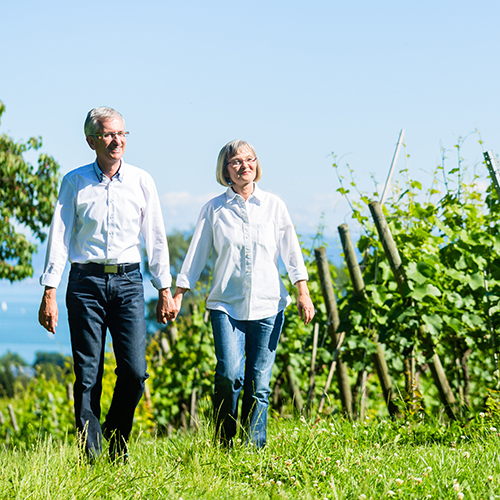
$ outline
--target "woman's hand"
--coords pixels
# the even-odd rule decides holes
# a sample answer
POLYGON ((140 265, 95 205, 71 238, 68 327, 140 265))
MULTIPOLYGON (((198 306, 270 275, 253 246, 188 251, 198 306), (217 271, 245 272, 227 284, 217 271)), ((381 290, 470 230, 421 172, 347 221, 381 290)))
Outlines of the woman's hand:
POLYGON ((174 305, 173 312, 174 313, 172 321, 174 321, 178 315, 180 311, 182 304, 183 296, 188 290, 188 289, 177 287, 176 291, 173 298, 174 305))
POLYGON ((306 280, 302 280, 295 283, 298 290, 297 307, 299 316, 303 321, 306 326, 313 318, 315 314, 315 310, 310 297, 306 280))

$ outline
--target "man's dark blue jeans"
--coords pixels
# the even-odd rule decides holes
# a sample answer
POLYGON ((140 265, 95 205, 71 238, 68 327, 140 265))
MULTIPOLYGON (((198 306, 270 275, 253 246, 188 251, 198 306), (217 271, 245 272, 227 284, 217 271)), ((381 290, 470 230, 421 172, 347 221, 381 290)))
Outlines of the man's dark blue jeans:
POLYGON ((105 437, 116 439, 118 443, 126 443, 131 431, 135 409, 144 391, 145 381, 148 377, 145 356, 145 341, 146 331, 144 297, 142 275, 138 269, 125 274, 92 274, 84 270, 72 268, 70 274, 66 297, 74 362, 75 380, 74 394, 76 425, 88 456, 91 458, 100 455, 102 448, 102 433, 100 424, 102 383, 106 333, 108 328, 111 335, 117 366, 115 371, 117 378, 111 405, 104 424, 105 437))

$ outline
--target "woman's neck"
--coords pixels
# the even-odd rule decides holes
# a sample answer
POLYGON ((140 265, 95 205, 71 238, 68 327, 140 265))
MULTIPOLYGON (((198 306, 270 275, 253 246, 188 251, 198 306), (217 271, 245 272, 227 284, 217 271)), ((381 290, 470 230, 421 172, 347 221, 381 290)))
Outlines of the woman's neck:
POLYGON ((240 186, 233 184, 231 186, 236 194, 238 194, 246 201, 247 201, 249 196, 253 193, 255 188, 255 185, 252 181, 251 183, 240 186))
POLYGON ((243 197, 244 200, 247 201, 248 197, 254 192, 255 186, 254 182, 247 184, 238 186, 234 184, 231 186, 233 190, 236 193, 243 197))

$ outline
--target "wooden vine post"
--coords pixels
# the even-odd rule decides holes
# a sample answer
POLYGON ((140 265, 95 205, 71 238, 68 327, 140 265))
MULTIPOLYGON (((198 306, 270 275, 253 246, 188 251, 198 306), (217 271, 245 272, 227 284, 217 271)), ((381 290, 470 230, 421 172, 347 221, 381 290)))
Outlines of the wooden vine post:
MULTIPOLYGON (((355 297, 362 298, 366 297, 365 285, 347 224, 341 224, 338 228, 346 261, 354 291, 355 297)), ((374 365, 378 376, 390 416, 396 416, 398 412, 398 408, 395 402, 396 398, 384 353, 383 346, 378 343, 378 335, 374 333, 373 341, 377 349, 373 356, 374 365)))
MULTIPOLYGON (((343 336, 338 331, 340 323, 337 306, 332 283, 329 265, 326 256, 325 247, 315 248, 315 255, 322 292, 328 316, 328 329, 334 353, 334 358, 329 376, 330 381, 336 365, 336 370, 342 407, 346 416, 352 419, 352 395, 346 366, 339 355, 339 350, 343 336)), ((328 381, 322 399, 323 404, 328 388, 328 381)), ((319 411, 323 411, 321 403, 319 411)))
MULTIPOLYGON (((399 290, 403 295, 404 286, 407 280, 405 275, 400 256, 391 233, 379 202, 375 201, 368 204, 387 258, 396 280, 399 290)), ((432 353, 431 362, 429 366, 441 400, 449 417, 454 420, 457 417, 456 408, 456 401, 448 381, 439 357, 432 346, 432 353)), ((414 372, 414 356, 412 355, 409 361, 410 366, 406 365, 405 372, 409 369, 411 374, 412 396, 413 400, 414 372)), ((425 334, 423 327, 419 327, 419 334, 425 334)))
POLYGON ((8 405, 8 407, 9 415, 11 420, 12 426, 15 433, 17 433, 19 432, 19 428, 17 422, 13 406, 10 402, 8 405))
POLYGON ((306 411, 310 411, 310 406, 314 397, 315 383, 316 362, 317 352, 318 339, 319 335, 319 323, 315 323, 314 327, 312 352, 310 370, 309 388, 306 406, 306 411))
POLYGON ((304 406, 302 395, 300 391, 300 387, 296 379, 292 366, 289 363, 286 368, 290 390, 292 396, 293 402, 299 413, 302 413, 304 406))

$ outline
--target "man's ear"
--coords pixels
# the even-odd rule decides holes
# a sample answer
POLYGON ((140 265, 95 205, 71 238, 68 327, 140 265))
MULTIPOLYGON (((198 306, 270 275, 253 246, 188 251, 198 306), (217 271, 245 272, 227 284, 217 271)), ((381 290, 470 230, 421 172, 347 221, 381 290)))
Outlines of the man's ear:
POLYGON ((90 136, 86 136, 86 140, 89 146, 92 150, 94 150, 96 149, 95 142, 95 138, 89 135, 90 136))

